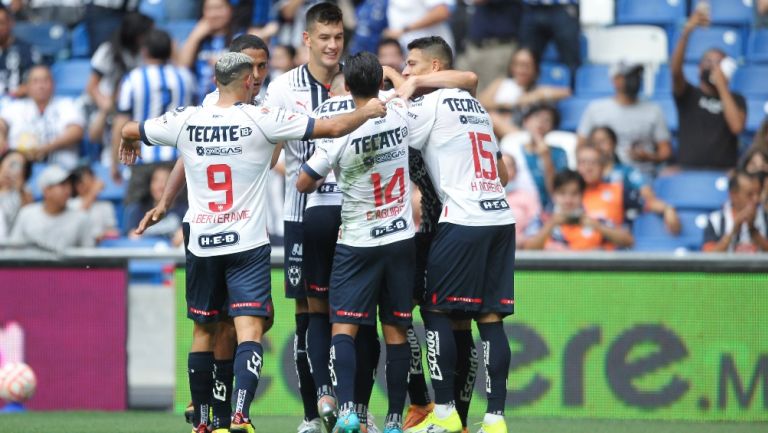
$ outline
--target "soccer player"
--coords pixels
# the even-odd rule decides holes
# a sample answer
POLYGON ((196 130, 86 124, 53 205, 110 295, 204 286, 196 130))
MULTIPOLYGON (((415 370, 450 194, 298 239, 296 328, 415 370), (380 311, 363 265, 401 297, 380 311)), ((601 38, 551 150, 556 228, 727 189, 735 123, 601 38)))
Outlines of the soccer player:
MULTIPOLYGON (((229 428, 231 411, 232 384, 234 379, 233 360, 237 343, 234 326, 230 317, 218 322, 214 344, 215 369, 211 404, 213 417, 211 424, 214 433, 224 433, 229 428)), ((248 34, 235 38, 229 48, 229 52, 238 52, 249 55, 254 60, 253 105, 261 105, 260 95, 263 83, 268 74, 269 49, 261 38, 248 34)), ((183 159, 177 159, 172 172, 161 199, 157 206, 146 213, 135 233, 141 234, 149 227, 164 216, 185 183, 183 159)), ((207 106, 216 104, 220 93, 216 90, 206 96, 202 105, 207 106)), ((189 423, 197 424, 193 421, 194 408, 191 403, 185 412, 185 417, 189 423)), ((267 330, 271 327, 273 322, 271 316, 267 322, 267 330)))
MULTIPOLYGON (((408 174, 408 145, 407 108, 402 100, 394 99, 388 103, 388 115, 383 120, 371 121, 346 137, 319 143, 314 154, 303 167, 297 183, 297 190, 307 192, 315 190, 326 175, 333 169, 343 195, 341 227, 331 275, 329 298, 332 332, 330 361, 333 383, 341 407, 333 433, 355 433, 359 431, 359 420, 355 410, 355 378, 356 372, 355 337, 361 325, 376 325, 377 306, 387 346, 387 387, 389 406, 384 433, 402 433, 402 413, 405 403, 411 349, 406 341, 406 331, 412 319, 411 283, 414 262, 413 227, 410 199, 410 180, 408 174)), ((377 99, 383 79, 382 68, 374 54, 363 52, 350 57, 344 68, 345 83, 358 107, 377 99)))
MULTIPOLYGON (((294 342, 294 359, 304 411, 304 419, 298 429, 298 433, 320 433, 322 416, 326 423, 332 423, 335 406, 324 390, 329 380, 319 366, 328 364, 323 351, 314 356, 313 364, 315 368, 311 370, 307 350, 307 334, 318 343, 313 348, 322 348, 328 338, 329 326, 322 301, 325 294, 320 290, 313 290, 309 297, 319 302, 309 301, 304 267, 304 217, 307 195, 298 192, 294 186, 301 166, 314 151, 314 143, 310 141, 294 140, 285 143, 285 181, 284 222, 285 260, 284 264, 286 297, 295 299, 295 312, 296 330, 294 342), (317 376, 319 383, 315 383, 312 372, 317 376)), ((308 9, 306 15, 306 30, 303 34, 304 45, 309 49, 309 62, 291 70, 277 78, 269 86, 266 98, 266 105, 293 110, 305 114, 310 114, 329 98, 329 88, 332 79, 340 70, 339 64, 344 46, 344 35, 341 10, 333 3, 319 3, 308 9)), ((310 212, 309 217, 318 220, 305 222, 312 228, 315 239, 335 235, 339 227, 326 212, 310 212)), ((375 334, 363 340, 372 347, 366 352, 371 353, 379 344, 375 334)))
POLYGON ((132 121, 124 127, 120 152, 123 163, 134 164, 141 149, 139 139, 148 145, 176 146, 184 159, 190 207, 185 219, 185 242, 187 250, 187 291, 188 317, 195 322, 192 346, 188 360, 190 387, 195 408, 196 432, 208 432, 208 405, 213 384, 214 357, 212 352, 215 326, 226 301, 229 316, 234 318, 238 343, 234 363, 236 401, 230 428, 231 432, 254 432, 248 413, 258 384, 263 361, 261 339, 272 309, 270 274, 270 248, 266 230, 266 213, 264 207, 256 205, 264 202, 267 172, 277 141, 302 138, 338 137, 347 134, 368 120, 387 113, 382 101, 374 100, 351 113, 328 120, 315 120, 307 116, 285 110, 250 105, 254 91, 253 58, 241 53, 227 53, 216 63, 215 70, 219 99, 214 106, 181 108, 140 124, 132 121))
MULTIPOLYGON (((409 110, 411 146, 422 152, 429 177, 437 190, 442 207, 437 231, 427 259, 427 287, 425 300, 421 308, 427 331, 427 357, 435 398, 435 409, 422 422, 405 431, 409 433, 425 433, 435 431, 457 433, 463 430, 461 417, 457 411, 457 396, 464 387, 454 381, 457 371, 457 340, 455 333, 469 317, 477 321, 483 345, 484 362, 487 370, 486 387, 488 405, 481 429, 482 433, 499 433, 508 431, 503 417, 510 352, 502 321, 505 316, 513 312, 514 218, 505 199, 503 183, 506 178, 489 116, 476 99, 466 91, 455 89, 442 89, 414 99, 409 110)), ((428 37, 415 40, 408 45, 409 52, 404 76, 425 74, 435 69, 450 69, 453 59, 450 47, 440 37, 428 37)))

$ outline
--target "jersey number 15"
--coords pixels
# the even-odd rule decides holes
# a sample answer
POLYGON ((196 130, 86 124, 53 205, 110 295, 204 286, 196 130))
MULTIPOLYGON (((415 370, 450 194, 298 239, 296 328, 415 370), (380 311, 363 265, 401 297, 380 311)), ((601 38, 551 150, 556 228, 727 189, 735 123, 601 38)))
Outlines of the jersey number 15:
POLYGON ((486 133, 469 132, 470 139, 472 144, 472 150, 474 165, 475 176, 478 178, 482 178, 490 180, 495 180, 497 177, 496 158, 493 152, 486 150, 485 145, 487 143, 491 143, 492 139, 490 135, 486 133), (490 170, 486 170, 482 163, 486 161, 490 166, 490 170))

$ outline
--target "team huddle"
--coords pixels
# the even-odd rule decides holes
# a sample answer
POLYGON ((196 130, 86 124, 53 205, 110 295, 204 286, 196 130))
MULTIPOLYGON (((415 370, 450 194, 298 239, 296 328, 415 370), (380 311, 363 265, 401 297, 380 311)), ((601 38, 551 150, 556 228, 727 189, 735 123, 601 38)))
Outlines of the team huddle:
MULTIPOLYGON (((187 183, 189 207, 184 226, 186 252, 188 317, 194 321, 193 340, 187 363, 192 400, 189 416, 195 432, 254 432, 250 409, 265 361, 261 341, 274 319, 270 274, 270 244, 266 229, 267 175, 283 149, 286 167, 284 268, 286 296, 295 300, 294 360, 305 414, 298 433, 378 432, 367 409, 380 352, 377 317, 385 339, 387 410, 383 433, 458 433, 467 430, 467 415, 479 361, 471 330, 474 319, 481 336, 487 406, 480 433, 507 433, 504 412, 510 351, 502 320, 513 311, 515 233, 513 216, 505 199, 506 173, 488 114, 474 97, 475 75, 451 70, 453 59, 450 47, 439 36, 412 40, 402 73, 380 65, 375 55, 362 51, 339 65, 344 42, 341 11, 333 4, 321 3, 308 9, 304 39, 311 60, 270 82, 264 102, 256 98, 265 77, 268 48, 257 36, 241 35, 215 64, 216 90, 198 107, 181 107, 158 118, 125 125, 120 151, 122 162, 134 163, 143 145, 176 147, 181 155, 163 196, 173 197, 187 183), (428 390, 422 364, 422 348, 411 322, 417 304, 426 329, 426 357, 434 399, 428 390), (420 194, 420 223, 417 228, 411 203, 412 181, 420 194), (395 87, 382 91, 385 80, 395 87)), ((160 220, 166 211, 161 206, 148 212, 139 231, 160 220)))

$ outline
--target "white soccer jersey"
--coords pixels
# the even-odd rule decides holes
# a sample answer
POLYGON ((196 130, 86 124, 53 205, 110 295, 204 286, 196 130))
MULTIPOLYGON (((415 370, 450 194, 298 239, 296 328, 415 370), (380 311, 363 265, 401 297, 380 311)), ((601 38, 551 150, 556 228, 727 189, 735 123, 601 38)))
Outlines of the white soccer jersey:
POLYGON ((490 118, 481 104, 466 91, 457 89, 442 89, 414 99, 410 104, 409 119, 411 146, 422 151, 430 178, 438 190, 442 207, 439 221, 468 226, 488 226, 512 224, 515 220, 505 198, 505 190, 498 177, 497 158, 499 151, 490 118))
POLYGON ((189 249, 194 255, 204 257, 223 255, 249 250, 269 243, 266 227, 266 207, 265 203, 267 179, 272 154, 277 141, 306 138, 311 135, 315 120, 305 115, 277 108, 255 107, 248 104, 238 104, 227 108, 215 106, 181 108, 140 124, 141 140, 148 145, 176 146, 183 157, 188 193, 189 209, 184 219, 190 226, 189 249))
POLYGON ((315 153, 304 166, 304 170, 316 179, 326 176, 333 169, 343 196, 341 215, 342 220, 338 243, 358 247, 368 247, 384 245, 410 238, 414 236, 410 194, 410 180, 408 170, 408 152, 409 138, 406 106, 402 100, 396 99, 388 102, 388 113, 385 118, 368 120, 364 125, 345 137, 319 141, 315 153))
MULTIPOLYGON (((330 171, 322 184, 317 191, 307 195, 306 204, 306 208, 318 206, 340 206, 342 203, 342 194, 336 180, 334 172, 330 171)), ((338 115, 354 111, 355 107, 352 97, 348 95, 346 96, 339 96, 331 98, 322 103, 313 113, 313 117, 318 118, 329 118, 338 115)), ((315 141, 312 146, 316 148, 317 141, 315 141)))
MULTIPOLYGON (((312 114, 329 96, 327 87, 315 79, 309 72, 306 64, 290 70, 270 83, 264 105, 272 107, 279 107, 308 115, 312 114)), ((285 190, 284 217, 285 221, 301 222, 306 205, 307 195, 299 192, 295 187, 300 168, 314 152, 314 141, 300 140, 292 140, 285 143, 285 190)))

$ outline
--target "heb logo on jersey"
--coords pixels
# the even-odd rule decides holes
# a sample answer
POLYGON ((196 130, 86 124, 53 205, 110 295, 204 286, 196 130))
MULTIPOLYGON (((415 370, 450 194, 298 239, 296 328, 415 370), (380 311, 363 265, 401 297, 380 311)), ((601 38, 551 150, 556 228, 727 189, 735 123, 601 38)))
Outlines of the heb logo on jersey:
POLYGON ((391 234, 402 231, 407 229, 407 222, 402 218, 398 218, 390 224, 385 226, 377 227, 371 229, 371 237, 376 238, 391 234))
POLYGON ((318 188, 317 192, 320 194, 326 194, 333 193, 337 194, 342 192, 336 183, 324 183, 318 188))
POLYGON ((498 200, 486 200, 480 201, 480 206, 483 211, 505 210, 510 208, 509 205, 505 199, 500 199, 498 200))
POLYGON ((219 146, 209 147, 197 146, 196 151, 198 156, 223 156, 238 155, 242 154, 242 146, 230 146, 232 147, 219 146))
POLYGON ((198 241, 199 248, 215 248, 229 246, 237 244, 239 241, 239 234, 236 232, 226 232, 222 233, 208 235, 204 234, 199 236, 198 241))
POLYGON ((350 145, 354 145, 356 154, 367 153, 402 144, 403 140, 408 134, 408 130, 405 126, 401 128, 397 128, 369 136, 359 137, 352 140, 350 145))
POLYGON ((238 141, 240 137, 250 136, 253 131, 251 127, 241 127, 237 125, 211 126, 202 126, 188 125, 186 129, 189 134, 189 141, 196 142, 233 142, 238 141))

